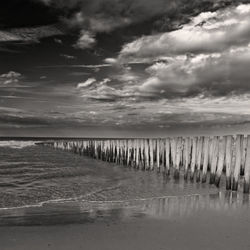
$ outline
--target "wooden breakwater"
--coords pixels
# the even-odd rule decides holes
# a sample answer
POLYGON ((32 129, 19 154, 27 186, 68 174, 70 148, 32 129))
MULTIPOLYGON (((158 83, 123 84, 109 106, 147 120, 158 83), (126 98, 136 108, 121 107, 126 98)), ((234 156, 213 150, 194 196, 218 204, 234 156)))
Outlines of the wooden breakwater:
POLYGON ((227 136, 213 136, 181 137, 149 139, 103 139, 69 140, 58 140, 43 142, 43 145, 52 147, 58 149, 69 151, 82 155, 105 161, 124 165, 143 170, 156 170, 167 175, 173 175, 175 179, 180 178, 180 172, 184 174, 184 179, 204 183, 214 184, 219 188, 222 174, 226 175, 226 190, 238 191, 239 182, 240 178, 243 179, 243 189, 244 193, 249 193, 250 169, 250 136, 238 135, 235 136, 229 135, 227 136))

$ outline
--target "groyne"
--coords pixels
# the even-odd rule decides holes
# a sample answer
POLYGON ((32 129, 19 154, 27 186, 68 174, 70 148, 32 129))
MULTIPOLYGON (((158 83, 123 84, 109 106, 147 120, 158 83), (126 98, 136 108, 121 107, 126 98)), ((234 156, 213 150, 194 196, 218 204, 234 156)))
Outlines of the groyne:
POLYGON ((225 136, 210 136, 182 137, 147 139, 97 139, 61 140, 47 141, 40 144, 62 150, 74 152, 74 153, 94 158, 100 160, 120 164, 138 169, 151 171, 155 170, 169 176, 173 176, 173 178, 178 179, 183 175, 185 180, 189 179, 194 182, 199 182, 213 184, 219 187, 221 182, 221 176, 225 174, 226 180, 226 189, 229 190, 237 191, 239 186, 239 180, 243 178, 243 193, 249 193, 250 169, 250 135, 246 136, 242 135, 229 135, 225 136))

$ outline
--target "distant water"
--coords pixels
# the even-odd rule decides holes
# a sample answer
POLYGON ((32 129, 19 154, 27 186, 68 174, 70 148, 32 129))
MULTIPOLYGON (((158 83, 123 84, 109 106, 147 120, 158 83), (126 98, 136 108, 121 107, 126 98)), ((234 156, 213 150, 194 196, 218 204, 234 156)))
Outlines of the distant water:
POLYGON ((166 206, 166 199, 189 199, 186 197, 191 197, 196 200, 201 196, 210 198, 204 198, 206 202, 212 197, 213 201, 215 196, 221 200, 218 189, 207 184, 185 182, 182 178, 177 182, 172 179, 166 178, 160 173, 144 171, 140 171, 114 164, 99 161, 71 153, 36 145, 34 141, 0 141, 0 224, 24 222, 25 215, 33 215, 32 220, 38 222, 42 215, 49 215, 50 221, 54 221, 58 216, 63 214, 64 221, 70 222, 73 214, 77 213, 77 220, 79 220, 82 211, 90 213, 97 209, 105 210, 108 208, 123 208, 127 206, 152 213, 151 208, 157 211, 157 206, 163 202, 166 206), (65 219, 66 214, 71 214, 69 221, 65 219))

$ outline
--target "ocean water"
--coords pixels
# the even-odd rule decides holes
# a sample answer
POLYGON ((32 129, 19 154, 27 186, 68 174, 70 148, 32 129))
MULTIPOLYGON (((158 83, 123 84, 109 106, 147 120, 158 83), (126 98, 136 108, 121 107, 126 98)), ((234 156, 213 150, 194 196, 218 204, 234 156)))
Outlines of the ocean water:
POLYGON ((206 208, 213 204, 214 208, 219 207, 228 208, 227 204, 248 204, 248 197, 238 194, 226 193, 222 188, 218 189, 212 185, 192 182, 185 182, 182 177, 178 182, 154 171, 142 171, 110 163, 100 161, 68 152, 57 150, 47 147, 35 145, 35 141, 0 141, 0 225, 25 224, 40 224, 67 223, 91 221, 92 217, 106 218, 111 212, 121 216, 132 216, 145 215, 161 217, 171 217, 177 214, 184 215, 197 209, 206 208))

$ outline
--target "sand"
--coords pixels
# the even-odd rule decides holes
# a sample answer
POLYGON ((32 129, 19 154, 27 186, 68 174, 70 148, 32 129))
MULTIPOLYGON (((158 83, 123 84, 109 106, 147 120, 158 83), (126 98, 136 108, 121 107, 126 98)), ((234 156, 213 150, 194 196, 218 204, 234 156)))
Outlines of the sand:
POLYGON ((247 200, 237 196, 233 197, 221 193, 216 196, 203 197, 199 196, 162 199, 157 199, 144 203, 139 206, 128 206, 126 209, 116 208, 101 210, 92 211, 91 220, 89 220, 90 214, 86 214, 86 220, 74 221, 74 224, 70 223, 56 223, 44 225, 14 226, 12 225, 0 227, 0 250, 28 250, 32 249, 41 250, 51 249, 64 250, 77 249, 98 250, 121 250, 125 249, 138 250, 156 250, 161 249, 168 250, 196 250, 205 249, 250 250, 250 217, 249 196, 247 200))

